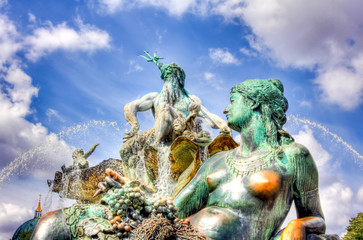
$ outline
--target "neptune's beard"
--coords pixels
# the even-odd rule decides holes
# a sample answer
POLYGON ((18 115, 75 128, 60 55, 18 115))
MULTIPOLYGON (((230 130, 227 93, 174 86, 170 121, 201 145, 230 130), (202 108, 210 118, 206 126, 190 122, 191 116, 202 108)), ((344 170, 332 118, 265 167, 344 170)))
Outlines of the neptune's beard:
POLYGON ((163 88, 161 92, 163 100, 163 101, 172 105, 176 102, 182 98, 182 93, 183 95, 182 88, 179 84, 179 82, 176 76, 168 76, 164 81, 163 88))

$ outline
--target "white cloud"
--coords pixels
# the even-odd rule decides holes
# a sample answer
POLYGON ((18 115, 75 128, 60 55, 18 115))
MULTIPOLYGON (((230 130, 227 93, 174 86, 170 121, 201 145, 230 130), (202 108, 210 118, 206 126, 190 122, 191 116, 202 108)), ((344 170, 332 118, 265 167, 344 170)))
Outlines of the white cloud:
POLYGON ((27 141, 26 143, 30 146, 28 150, 24 152, 24 146, 20 146, 23 154, 18 155, 5 167, 0 172, 0 185, 11 175, 29 173, 36 178, 42 179, 48 177, 52 173, 60 169, 61 164, 70 164, 72 151, 70 147, 63 141, 59 139, 57 135, 53 133, 47 135, 47 132, 41 132, 47 129, 37 123, 35 131, 39 131, 40 133, 35 132, 27 133, 26 138, 38 138, 30 145, 27 141))
MULTIPOLYGON (((47 129, 40 123, 35 123, 29 122, 26 118, 32 111, 30 106, 34 97, 37 97, 39 89, 33 86, 31 77, 25 73, 23 69, 24 65, 16 56, 18 52, 23 51, 25 47, 23 43, 24 36, 18 32, 14 24, 7 16, 0 14, 0 117, 0 151, 1 155, 0 168, 0 187, 2 191, 7 187, 1 186, 8 177, 12 175, 22 173, 22 177, 26 177, 25 171, 29 172, 36 178, 42 178, 49 177, 49 173, 53 173, 61 164, 70 162, 71 151, 69 146, 65 142, 60 140, 55 134, 50 134, 47 129)), ((16 189, 16 183, 6 193, 2 192, 2 200, 0 203, 0 239, 9 239, 12 235, 17 227, 25 221, 33 218, 34 210, 29 207, 29 202, 25 203, 21 203, 25 198, 19 198, 19 194, 24 197, 26 189, 16 189)), ((27 191, 26 198, 30 195, 27 191)))
POLYGON ((112 13, 118 10, 121 10, 124 6, 126 2, 127 1, 121 0, 99 0, 99 1, 104 8, 111 13, 112 13))
POLYGON ((257 53, 251 49, 244 48, 240 48, 240 49, 239 51, 245 55, 251 57, 257 57, 257 53))
POLYGON ((350 218, 354 215, 352 207, 353 193, 351 189, 343 184, 338 182, 335 182, 329 186, 322 188, 320 192, 321 203, 325 217, 326 225, 331 229, 342 229, 349 224, 350 218))
POLYGON ((140 65, 134 60, 130 60, 129 63, 129 69, 127 73, 125 74, 129 74, 134 72, 138 72, 143 70, 143 67, 140 65))
MULTIPOLYGON (((45 27, 35 29, 33 35, 29 36, 24 35, 18 32, 13 22, 5 14, 0 14, 0 124, 0 146, 1 158, 0 165, 1 169, 0 174, 0 185, 10 175, 28 170, 37 177, 43 177, 48 173, 54 170, 64 163, 70 163, 71 149, 64 141, 62 141, 54 134, 49 133, 47 128, 40 123, 35 123, 29 122, 26 118, 32 111, 30 106, 33 98, 38 96, 39 89, 33 86, 31 77, 23 71, 24 63, 17 57, 17 53, 26 52, 29 59, 33 61, 42 56, 58 49, 73 51, 92 51, 101 48, 105 48, 109 47, 110 37, 106 32, 89 25, 82 24, 78 19, 79 31, 69 28, 65 23, 55 26, 50 23, 45 27)), ((61 120, 62 119, 55 110, 49 109, 47 113, 48 117, 57 117, 61 120)))
MULTIPOLYGON (((251 49, 241 48, 241 52, 248 56, 252 56, 257 53, 262 56, 272 59, 279 65, 283 67, 289 66, 313 70, 317 75, 314 81, 321 91, 320 98, 326 103, 336 105, 349 111, 363 103, 363 68, 362 64, 363 58, 363 31, 361 30, 363 1, 357 0, 338 0, 334 1, 328 0, 313 1, 297 0, 214 0, 185 1, 171 0, 139 0, 135 1, 115 0, 99 0, 102 6, 113 12, 127 8, 144 7, 154 7, 165 10, 171 15, 178 16, 188 12, 200 16, 213 15, 221 15, 228 21, 236 20, 250 27, 253 34, 246 36, 251 49), (343 90, 340 94, 339 89, 343 90)), ((232 54, 227 57, 214 56, 217 60, 237 64, 232 54)))
POLYGON ((114 13, 117 11, 121 11, 125 9, 135 8, 150 7, 155 7, 159 9, 167 11, 171 15, 179 17, 180 16, 187 12, 202 16, 205 16, 209 14, 216 14, 224 16, 228 21, 232 21, 236 17, 240 17, 243 13, 244 5, 245 5, 244 1, 238 0, 197 0, 199 1, 191 0, 182 0, 184 1, 176 0, 138 0, 134 1, 118 0, 98 0, 101 6, 106 12, 110 13, 114 13))
MULTIPOLYGON (((356 71, 357 67, 353 69, 342 66, 338 66, 331 69, 325 70, 320 70, 318 76, 315 81, 319 88, 322 92, 322 101, 338 105, 343 108, 347 110, 351 110, 359 106, 363 101, 363 74, 356 71)), ((363 66, 360 67, 363 69, 363 66)))
POLYGON ((99 0, 101 5, 107 12, 112 13, 120 10, 132 8, 150 7, 150 6, 159 8, 167 11, 170 15, 179 16, 186 12, 189 8, 194 6, 195 2, 192 0, 182 0, 184 1, 176 0, 143 0, 135 1, 115 0, 99 0))
POLYGON ((104 115, 105 114, 103 110, 101 108, 97 107, 96 110, 97 114, 102 115, 104 115))
POLYGON ((29 22, 34 23, 36 22, 36 18, 35 15, 29 12, 28 14, 28 18, 29 22))
MULTIPOLYGON (((34 179, 30 177, 26 177, 24 178, 15 180, 15 182, 4 184, 0 189, 1 200, 0 207, 0 239, 11 239, 16 229, 26 221, 32 219, 34 216, 34 212, 38 205, 39 195, 37 194, 48 192, 48 194, 42 194, 41 206, 43 215, 47 212, 62 208, 71 206, 75 202, 74 200, 60 199, 57 193, 49 194, 48 187, 44 179, 34 179)), ((53 172, 50 173, 53 177, 53 172)))
POLYGON ((239 63, 238 59, 235 58, 228 50, 229 49, 214 48, 210 48, 209 51, 209 55, 212 60, 219 63, 229 64, 233 64, 238 65, 239 63))
POLYGON ((16 226, 17 226, 22 223, 33 218, 33 211, 25 207, 13 204, 14 203, 0 203, 0 238, 3 239, 7 239, 11 238, 14 232, 9 232, 9 230, 11 230, 16 226))
POLYGON ((50 22, 48 22, 47 26, 35 29, 33 35, 25 38, 25 45, 29 47, 29 50, 25 57, 32 61, 36 61, 40 57, 60 49, 68 51, 83 51, 92 52, 98 49, 102 49, 110 47, 110 37, 108 33, 93 26, 84 24, 78 20, 79 32, 69 27, 64 23, 55 26, 50 22))
POLYGON ((206 80, 210 80, 216 77, 214 73, 206 72, 204 73, 204 77, 206 80))
POLYGON ((312 105, 313 104, 309 101, 303 100, 299 102, 299 105, 302 107, 311 107, 312 105))
POLYGON ((246 0, 240 17, 250 27, 255 37, 250 39, 250 44, 253 49, 273 59, 282 66, 289 66, 305 68, 316 70, 317 76, 315 82, 321 91, 321 98, 324 102, 337 105, 345 109, 353 109, 362 103, 363 89, 362 59, 363 47, 363 33, 360 25, 363 21, 363 16, 359 11, 363 6, 363 2, 355 0, 339 1, 333 1, 326 0, 316 1, 262 0, 246 0))
POLYGON ((281 65, 290 65, 300 67, 313 67, 317 64, 328 62, 337 62, 341 61, 345 50, 349 50, 350 46, 348 40, 353 39, 355 42, 358 33, 359 25, 363 18, 358 10, 363 4, 359 1, 353 0, 332 2, 328 0, 316 1, 308 1, 299 0, 295 1, 281 0, 271 0, 273 1, 260 0, 254 1, 250 0, 246 0, 242 17, 251 28, 256 37, 257 42, 271 49, 271 57, 275 58, 281 65))
POLYGON ((38 93, 38 89, 32 86, 31 79, 28 75, 24 73, 19 62, 15 57, 16 52, 21 49, 21 44, 19 43, 20 35, 17 31, 15 25, 4 15, 0 15, 0 78, 4 81, 1 82, 0 103, 0 127, 2 130, 0 133, 0 151, 2 155, 1 167, 7 164, 24 150, 29 149, 38 138, 39 135, 46 135, 46 129, 39 125, 35 125, 27 121, 24 117, 30 113, 30 105, 32 97, 36 97, 38 93), (38 136, 32 137, 33 132, 38 136))
POLYGON ((51 108, 49 108, 48 110, 47 108, 46 115, 47 116, 49 121, 50 121, 54 118, 57 119, 62 122, 65 122, 64 118, 61 116, 59 115, 61 114, 57 113, 59 112, 51 108))
POLYGON ((361 203, 363 203, 363 186, 361 186, 358 191, 357 196, 357 201, 361 203))
POLYGON ((214 73, 209 72, 205 72, 204 74, 204 78, 211 88, 212 87, 217 90, 223 90, 223 80, 219 79, 214 73))
POLYGON ((313 132, 310 128, 305 125, 303 131, 299 131, 299 133, 298 134, 293 136, 296 142, 301 144, 308 148, 316 163, 319 168, 327 163, 328 163, 331 158, 331 156, 314 137, 313 132))
POLYGON ((204 2, 208 4, 210 9, 209 10, 211 13, 220 15, 224 16, 226 20, 233 20, 233 18, 240 18, 243 14, 245 6, 245 1, 241 0, 216 0, 218 1, 212 0, 205 0, 204 2))
POLYGON ((20 45, 19 40, 20 37, 18 33, 14 24, 9 20, 7 16, 0 14, 0 71, 2 71, 4 67, 3 65, 8 62, 21 47, 21 43, 20 45))
POLYGON ((158 40, 158 43, 162 43, 163 38, 164 36, 167 32, 167 30, 165 29, 161 31, 157 30, 155 33, 156 36, 158 40))
POLYGON ((6 82, 12 85, 12 87, 7 88, 8 97, 11 102, 8 102, 13 106, 10 110, 14 115, 19 116, 24 116, 30 113, 29 107, 33 96, 36 97, 38 94, 38 89, 32 86, 31 78, 20 69, 20 67, 17 63, 13 63, 10 67, 7 68, 7 72, 4 78, 6 82))

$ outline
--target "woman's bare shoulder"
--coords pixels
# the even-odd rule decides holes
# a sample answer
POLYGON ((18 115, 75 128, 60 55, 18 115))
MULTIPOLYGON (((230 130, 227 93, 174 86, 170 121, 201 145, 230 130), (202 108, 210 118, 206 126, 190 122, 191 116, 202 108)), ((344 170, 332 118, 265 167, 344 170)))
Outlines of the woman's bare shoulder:
POLYGON ((295 142, 291 142, 290 144, 286 145, 285 145, 283 149, 285 154, 288 158, 289 159, 295 159, 299 161, 300 160, 312 159, 311 155, 308 149, 303 145, 295 142))

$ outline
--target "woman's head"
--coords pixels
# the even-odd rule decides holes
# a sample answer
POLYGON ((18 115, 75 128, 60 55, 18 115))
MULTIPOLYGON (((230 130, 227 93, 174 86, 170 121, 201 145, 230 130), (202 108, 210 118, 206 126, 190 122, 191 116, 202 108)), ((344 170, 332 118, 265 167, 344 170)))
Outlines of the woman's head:
POLYGON ((252 80, 247 80, 240 84, 235 85, 231 90, 231 103, 228 111, 227 118, 230 117, 229 122, 232 128, 240 130, 249 119, 251 114, 254 112, 260 113, 266 129, 266 132, 269 138, 270 144, 275 144, 279 139, 278 132, 286 122, 286 112, 288 108, 288 102, 283 93, 284 89, 282 83, 276 79, 250 79, 252 80), (233 101, 237 99, 241 103, 233 107, 233 101))

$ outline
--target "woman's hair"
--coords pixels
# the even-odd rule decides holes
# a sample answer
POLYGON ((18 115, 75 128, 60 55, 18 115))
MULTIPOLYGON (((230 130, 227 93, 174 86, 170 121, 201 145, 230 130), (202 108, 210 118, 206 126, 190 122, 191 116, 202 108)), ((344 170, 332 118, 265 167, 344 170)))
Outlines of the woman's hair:
POLYGON ((269 144, 273 146, 280 145, 289 142, 293 140, 291 136, 286 132, 282 128, 285 123, 287 119, 286 114, 288 107, 288 103, 287 99, 283 96, 284 89, 282 83, 277 79, 251 79, 243 82, 234 86, 231 90, 231 94, 238 92, 244 96, 254 101, 254 110, 260 111, 262 116, 263 121, 265 126, 269 144))

